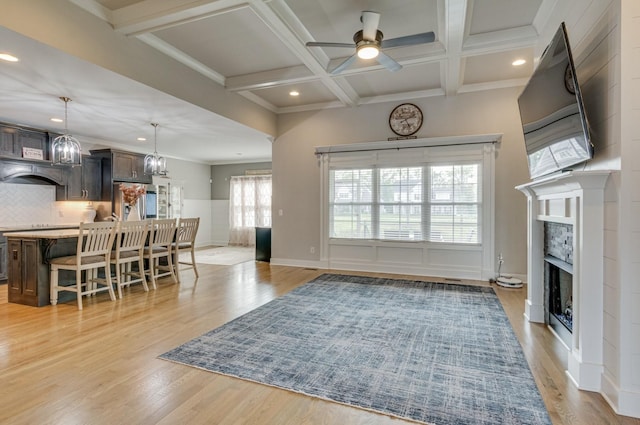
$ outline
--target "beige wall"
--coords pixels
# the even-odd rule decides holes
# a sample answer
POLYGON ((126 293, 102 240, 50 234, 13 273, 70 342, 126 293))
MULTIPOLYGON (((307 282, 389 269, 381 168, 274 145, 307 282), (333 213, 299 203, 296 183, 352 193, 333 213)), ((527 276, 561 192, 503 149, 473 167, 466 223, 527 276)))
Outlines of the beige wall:
MULTIPOLYGON (((278 119, 278 136, 273 145, 273 210, 272 257, 307 262, 319 261, 320 227, 320 170, 314 152, 315 146, 321 146, 385 140, 393 135, 388 126, 388 115, 398 102, 282 115, 278 119), (315 254, 310 253, 310 247, 315 247, 315 254)), ((425 122, 416 137, 428 137, 496 133, 504 133, 503 140, 497 151, 496 170, 496 253, 503 252, 505 263, 502 271, 526 276, 526 200, 513 186, 529 181, 520 120, 516 100, 522 88, 515 88, 458 95, 450 98, 442 97, 415 100, 425 114, 425 122)))

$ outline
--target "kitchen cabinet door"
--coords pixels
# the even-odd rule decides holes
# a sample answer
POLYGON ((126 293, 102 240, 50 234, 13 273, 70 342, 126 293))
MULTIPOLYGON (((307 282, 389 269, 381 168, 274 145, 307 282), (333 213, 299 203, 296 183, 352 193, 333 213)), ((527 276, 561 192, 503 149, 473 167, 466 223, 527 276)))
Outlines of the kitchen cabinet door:
POLYGON ((8 272, 8 301, 37 306, 38 302, 37 296, 38 294, 38 266, 39 255, 38 245, 36 240, 8 240, 9 256, 11 256, 10 266, 8 272))
POLYGON ((5 156, 15 156, 14 149, 17 142, 18 136, 18 130, 14 128, 1 126, 0 129, 0 155, 5 156))
POLYGON ((42 151, 42 160, 49 160, 48 142, 47 144, 48 138, 47 133, 21 129, 18 134, 18 138, 16 147, 16 156, 21 157, 23 156, 23 148, 28 148, 42 151))
POLYGON ((144 155, 141 155, 132 153, 114 152, 113 155, 113 167, 112 172, 114 181, 128 181, 142 183, 152 183, 152 177, 144 175, 144 155))
POLYGON ((8 276, 7 267, 7 241, 6 237, 0 237, 0 280, 6 280, 8 276))
POLYGON ((99 201, 101 198, 102 174, 102 162, 100 158, 93 158, 89 156, 83 156, 82 162, 82 166, 69 168, 67 178, 67 183, 66 187, 60 187, 57 191, 57 200, 78 200, 99 201))

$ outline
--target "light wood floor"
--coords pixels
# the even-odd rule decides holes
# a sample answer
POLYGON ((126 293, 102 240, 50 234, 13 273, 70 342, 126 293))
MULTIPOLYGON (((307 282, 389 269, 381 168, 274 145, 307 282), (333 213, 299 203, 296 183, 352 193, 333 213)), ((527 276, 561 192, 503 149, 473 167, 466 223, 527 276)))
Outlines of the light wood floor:
MULTIPOLYGON (((192 270, 183 272, 183 281, 179 286, 163 280, 157 290, 146 293, 138 286, 128 290, 124 299, 112 303, 105 293, 86 302, 83 311, 77 311, 75 302, 39 308, 7 303, 6 284, 0 287, 0 424, 258 424, 262 425, 283 424, 360 424, 375 425, 412 423, 381 415, 157 359, 159 355, 279 296, 321 274, 321 270, 276 266, 258 262, 248 262, 233 266, 199 265, 200 277, 196 283, 192 270)), ((564 375, 565 357, 561 346, 543 326, 523 321, 524 290, 495 288, 519 339, 553 421, 553 425, 640 424, 640 420, 616 416, 600 395, 576 390, 564 375)))

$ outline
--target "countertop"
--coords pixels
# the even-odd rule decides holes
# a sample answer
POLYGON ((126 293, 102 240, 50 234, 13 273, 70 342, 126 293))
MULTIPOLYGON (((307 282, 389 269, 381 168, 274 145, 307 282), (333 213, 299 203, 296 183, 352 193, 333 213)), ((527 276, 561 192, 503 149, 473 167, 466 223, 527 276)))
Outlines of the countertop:
POLYGON ((28 224, 8 226, 0 226, 0 233, 5 232, 21 231, 40 230, 78 228, 80 223, 70 223, 68 224, 28 224))
POLYGON ((31 239, 57 239, 77 237, 79 234, 79 226, 73 228, 52 229, 42 230, 18 231, 9 232, 5 232, 3 235, 10 238, 31 239))

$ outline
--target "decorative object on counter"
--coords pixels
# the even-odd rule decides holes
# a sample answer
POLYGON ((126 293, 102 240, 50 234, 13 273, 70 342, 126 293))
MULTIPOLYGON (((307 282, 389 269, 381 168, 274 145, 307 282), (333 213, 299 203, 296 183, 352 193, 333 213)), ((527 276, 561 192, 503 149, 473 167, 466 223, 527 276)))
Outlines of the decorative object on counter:
POLYGON ((71 135, 68 130, 68 115, 67 111, 68 107, 68 103, 72 100, 67 97, 60 97, 61 100, 65 102, 65 117, 64 121, 65 125, 65 130, 63 135, 56 137, 53 141, 51 148, 51 160, 54 165, 65 165, 76 166, 81 165, 81 148, 78 140, 71 135))
POLYGON ((126 221, 140 221, 141 219, 140 211, 136 205, 133 205, 129 207, 129 209, 128 213, 126 217, 126 221))
POLYGON ((139 198, 146 193, 146 187, 139 185, 135 185, 127 186, 121 183, 119 186, 119 190, 123 193, 123 198, 126 203, 130 206, 135 206, 139 198))
POLYGON ((161 176, 165 176, 169 173, 166 168, 166 159, 158 154, 157 149, 157 131, 158 123, 150 123, 154 128, 154 150, 153 154, 146 155, 144 161, 144 172, 146 175, 161 176))
POLYGON ((83 222, 94 222, 96 215, 96 211, 93 206, 92 202, 88 202, 83 212, 82 219, 83 222))

